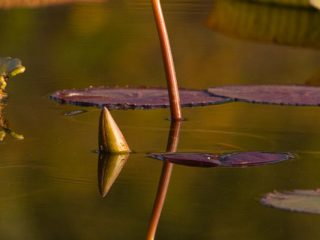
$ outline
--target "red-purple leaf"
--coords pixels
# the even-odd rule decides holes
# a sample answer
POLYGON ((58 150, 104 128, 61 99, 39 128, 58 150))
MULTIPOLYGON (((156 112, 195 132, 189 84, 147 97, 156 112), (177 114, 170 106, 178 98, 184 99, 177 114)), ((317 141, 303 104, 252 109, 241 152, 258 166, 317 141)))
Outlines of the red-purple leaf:
MULTIPOLYGON (((110 109, 139 109, 162 108, 169 106, 168 92, 167 89, 131 88, 115 88, 99 87, 97 88, 76 89, 70 90, 64 90, 58 91, 51 95, 51 98, 61 103, 65 103, 84 106, 96 106, 100 107, 105 106, 110 109)), ((224 103, 230 101, 230 99, 212 96, 205 91, 191 90, 180 90, 181 105, 184 107, 203 106, 207 105, 224 103)))
POLYGON ((268 164, 275 163, 293 158, 293 155, 289 153, 282 153, 262 152, 241 152, 237 153, 233 153, 229 154, 221 155, 220 159, 221 163, 221 166, 228 167, 241 167, 254 166, 258 166, 268 164))
POLYGON ((226 97, 238 101, 243 101, 256 103, 277 104, 284 105, 307 106, 320 106, 320 87, 285 85, 246 85, 242 86, 230 86, 211 88, 207 91, 214 96, 226 97))
POLYGON ((293 158, 293 155, 289 153, 283 153, 261 152, 238 152, 240 153, 223 154, 197 153, 153 153, 149 155, 149 157, 174 163, 182 165, 198 167, 242 167, 259 166, 284 161, 293 158))
POLYGON ((219 160, 219 155, 215 154, 202 153, 153 153, 147 156, 160 160, 169 161, 178 164, 190 166, 207 167, 215 167, 220 165, 221 164, 219 160))

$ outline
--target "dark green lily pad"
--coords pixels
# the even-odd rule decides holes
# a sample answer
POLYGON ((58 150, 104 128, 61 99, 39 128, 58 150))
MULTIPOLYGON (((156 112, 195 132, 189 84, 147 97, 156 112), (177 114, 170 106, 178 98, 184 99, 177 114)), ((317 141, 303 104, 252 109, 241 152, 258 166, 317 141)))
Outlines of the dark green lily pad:
POLYGON ((269 193, 260 200, 264 205, 271 206, 277 208, 291 211, 302 212, 307 213, 320 214, 320 189, 314 190, 295 190, 291 192, 277 192, 269 193))
POLYGON ((261 152, 237 152, 239 153, 223 154, 199 153, 152 153, 148 155, 149 157, 174 163, 182 165, 197 167, 242 167, 259 166, 273 163, 277 163, 283 161, 293 158, 293 155, 289 153, 283 153, 261 152))
POLYGON ((285 85, 245 85, 243 86, 229 86, 212 88, 208 89, 208 92, 215 96, 230 98, 236 101, 242 101, 254 103, 276 104, 283 105, 306 106, 320 106, 320 87, 305 86, 285 85))
POLYGON ((8 57, 1 57, 0 60, 0 75, 6 78, 12 77, 20 73, 22 73, 25 71, 25 67, 22 64, 20 59, 8 57))
MULTIPOLYGON (((100 87, 96 88, 77 89, 69 90, 64 90, 58 91, 51 95, 51 98, 61 103, 73 104, 83 106, 95 106, 100 107, 104 106, 110 109, 148 109, 169 107, 168 93, 166 89, 144 88, 115 88, 100 87)), ((212 96, 205 91, 191 90, 180 90, 181 106, 186 107, 203 106, 207 105, 224 103, 230 101, 230 99, 220 97, 212 96)))

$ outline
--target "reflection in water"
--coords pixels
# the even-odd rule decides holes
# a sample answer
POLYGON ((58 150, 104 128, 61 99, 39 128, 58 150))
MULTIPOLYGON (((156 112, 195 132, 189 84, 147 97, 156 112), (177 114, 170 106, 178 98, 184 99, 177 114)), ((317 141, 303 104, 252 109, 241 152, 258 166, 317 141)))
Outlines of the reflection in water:
POLYGON ((300 7, 296 7, 281 5, 261 3, 252 1, 224 0, 216 0, 212 11, 208 20, 208 26, 214 30, 235 37, 245 39, 271 43, 295 46, 315 48, 320 48, 320 12, 313 9, 314 8, 300 7))
POLYGON ((129 157, 129 154, 107 154, 101 153, 99 154, 98 167, 98 184, 100 193, 102 197, 105 197, 109 191, 111 187, 119 175, 122 169, 129 157))
MULTIPOLYGON (((147 236, 147 240, 154 240, 156 232, 160 218, 164 203, 168 189, 169 184, 173 167, 173 164, 168 161, 164 161, 160 179, 159 182, 158 189, 155 201, 151 218, 149 225, 147 236)), ((167 152, 175 152, 177 149, 181 124, 181 121, 173 121, 171 123, 167 146, 167 152)))
POLYGON ((14 138, 19 140, 23 140, 24 139, 23 135, 19 134, 18 134, 9 128, 9 124, 8 120, 4 117, 4 112, 6 106, 8 106, 4 103, 0 103, 0 141, 4 141, 5 138, 7 134, 8 134, 14 138))

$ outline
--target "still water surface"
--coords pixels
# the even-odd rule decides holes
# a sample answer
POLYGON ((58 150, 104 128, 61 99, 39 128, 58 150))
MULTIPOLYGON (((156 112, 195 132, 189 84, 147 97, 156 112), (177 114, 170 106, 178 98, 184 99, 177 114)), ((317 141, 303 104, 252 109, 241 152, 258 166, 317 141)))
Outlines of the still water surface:
MULTIPOLYGON (((25 140, 20 141, 7 137, 0 145, 0 239, 75 239, 79 240, 104 239, 145 239, 162 165, 160 161, 147 158, 144 153, 165 151, 170 124, 168 109, 145 111, 112 111, 113 115, 135 153, 131 154, 119 177, 105 198, 100 197, 98 186, 98 175, 97 134, 99 109, 89 108, 87 113, 75 116, 64 116, 65 112, 81 109, 73 106, 62 106, 49 100, 48 95, 58 89, 105 85, 112 86, 166 86, 157 36, 149 1, 123 0, 99 4, 84 3, 73 5, 26 9, 0 10, 0 26, 1 30, 0 47, 1 56, 19 57, 27 68, 25 73, 13 79, 8 86, 10 97, 4 113, 12 129, 24 135, 25 140)), ((259 200, 265 193, 275 190, 312 189, 320 187, 320 109, 312 107, 289 107, 239 103, 182 110, 187 120, 182 123, 178 151, 214 152, 251 151, 289 151, 297 155, 296 159, 274 165, 241 169, 206 169, 174 166, 170 185, 158 230, 156 239, 256 239, 319 239, 319 216, 280 211, 260 205, 259 200)), ((167 0, 163 5, 171 38, 180 87, 202 89, 212 86, 235 84, 303 84, 312 78, 317 84, 320 62, 320 52, 313 48, 275 45, 230 37, 209 28, 207 24, 213 3, 209 0, 186 1, 182 0, 167 0)))

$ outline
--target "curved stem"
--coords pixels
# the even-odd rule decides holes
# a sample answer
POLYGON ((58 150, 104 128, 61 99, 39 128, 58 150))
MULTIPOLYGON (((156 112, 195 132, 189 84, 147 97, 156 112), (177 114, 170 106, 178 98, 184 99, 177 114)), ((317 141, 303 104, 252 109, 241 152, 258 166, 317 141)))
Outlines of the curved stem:
MULTIPOLYGON (((154 240, 157 229, 161 214, 164 204, 170 181, 171 175, 173 168, 173 164, 168 161, 164 162, 159 183, 156 197, 151 218, 149 225, 147 236, 147 240, 154 240)), ((180 121, 173 121, 171 124, 170 130, 167 147, 167 152, 175 152, 177 148, 179 139, 179 135, 181 123, 180 121)))
POLYGON ((182 120, 179 91, 176 76, 174 64, 168 35, 164 18, 161 6, 160 0, 151 0, 152 2, 153 9, 155 20, 157 26, 161 47, 163 58, 164 65, 166 73, 167 82, 169 98, 170 102, 171 116, 172 120, 182 120))

